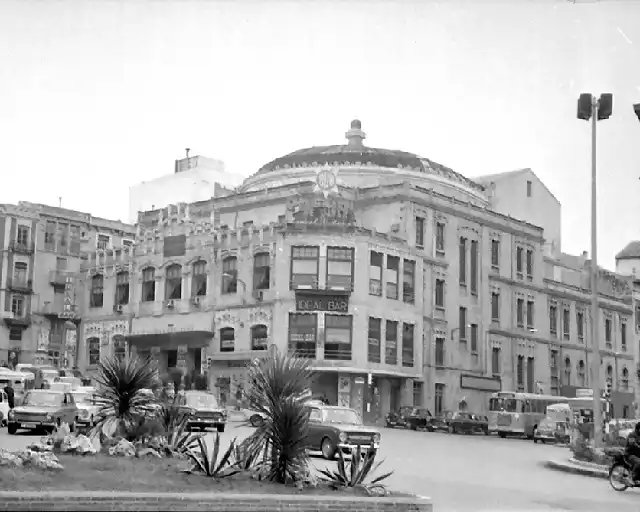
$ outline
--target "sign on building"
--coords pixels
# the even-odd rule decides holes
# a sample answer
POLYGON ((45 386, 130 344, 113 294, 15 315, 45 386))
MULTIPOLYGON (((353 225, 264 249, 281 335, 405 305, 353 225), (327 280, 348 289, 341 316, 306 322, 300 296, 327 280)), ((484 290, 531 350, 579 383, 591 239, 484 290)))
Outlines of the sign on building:
POLYGON ((63 310, 59 317, 61 318, 70 319, 75 318, 74 291, 74 278, 71 276, 67 276, 65 279, 64 302, 63 306, 63 310))

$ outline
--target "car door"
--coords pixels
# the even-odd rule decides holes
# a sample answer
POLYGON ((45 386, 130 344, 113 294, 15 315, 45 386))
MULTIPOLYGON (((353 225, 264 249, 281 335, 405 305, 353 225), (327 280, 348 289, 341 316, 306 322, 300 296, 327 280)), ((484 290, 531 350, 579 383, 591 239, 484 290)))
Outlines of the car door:
POLYGON ((315 449, 319 449, 322 436, 322 413, 321 409, 315 408, 310 408, 309 414, 308 431, 308 444, 310 448, 315 449))

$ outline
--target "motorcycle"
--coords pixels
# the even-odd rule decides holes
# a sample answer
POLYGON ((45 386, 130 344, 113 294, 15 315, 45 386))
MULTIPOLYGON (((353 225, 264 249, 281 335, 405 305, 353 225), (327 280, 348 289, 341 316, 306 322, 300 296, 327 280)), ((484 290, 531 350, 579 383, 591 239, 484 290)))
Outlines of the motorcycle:
POLYGON ((609 471, 609 482, 611 486, 615 491, 622 492, 629 488, 640 487, 640 481, 633 478, 632 471, 632 467, 623 450, 608 454, 614 459, 609 471))

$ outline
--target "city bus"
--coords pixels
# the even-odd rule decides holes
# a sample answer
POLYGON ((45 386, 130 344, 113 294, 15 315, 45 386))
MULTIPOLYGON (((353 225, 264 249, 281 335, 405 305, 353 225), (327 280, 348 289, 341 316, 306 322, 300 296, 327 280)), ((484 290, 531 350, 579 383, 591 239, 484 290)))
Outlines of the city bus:
POLYGON ((545 416, 547 406, 560 403, 568 403, 568 398, 564 397, 529 393, 511 392, 496 392, 491 395, 489 406, 489 432, 496 432, 500 437, 513 436, 525 436, 532 439, 534 430, 538 424, 545 416))

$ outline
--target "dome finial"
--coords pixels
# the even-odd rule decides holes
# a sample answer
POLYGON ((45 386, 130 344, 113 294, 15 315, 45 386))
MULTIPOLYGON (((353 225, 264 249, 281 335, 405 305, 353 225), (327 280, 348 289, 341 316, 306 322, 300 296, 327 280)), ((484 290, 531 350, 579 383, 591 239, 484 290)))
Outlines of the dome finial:
POLYGON ((366 137, 366 135, 361 129, 361 123, 359 119, 354 119, 351 123, 349 131, 345 135, 348 141, 348 146, 363 146, 363 141, 366 137))

